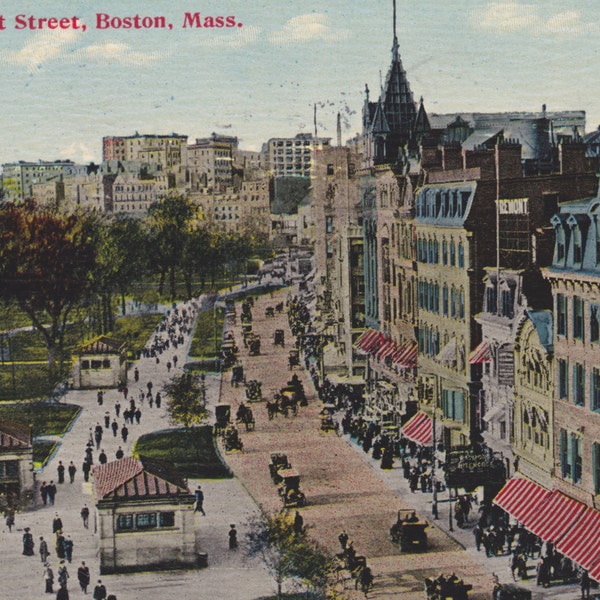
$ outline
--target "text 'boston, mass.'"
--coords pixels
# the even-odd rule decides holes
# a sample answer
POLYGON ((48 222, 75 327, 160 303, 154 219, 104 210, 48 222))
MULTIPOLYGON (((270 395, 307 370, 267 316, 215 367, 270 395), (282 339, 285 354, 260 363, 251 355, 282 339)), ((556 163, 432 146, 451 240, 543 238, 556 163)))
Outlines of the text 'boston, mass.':
MULTIPOLYGON (((140 30, 155 29, 166 29, 171 30, 175 27, 172 22, 164 16, 147 16, 138 14, 125 16, 113 15, 106 13, 96 13, 94 25, 96 29, 104 30, 117 29, 136 29, 140 30)), ((83 19, 77 16, 38 16, 23 13, 14 15, 12 29, 19 30, 74 30, 87 31, 87 26, 83 19)), ((184 12, 178 26, 184 29, 214 29, 242 27, 242 23, 233 15, 226 16, 220 15, 205 15, 199 12, 184 12)), ((9 23, 10 18, 0 14, 0 31, 5 30, 11 27, 9 23)))

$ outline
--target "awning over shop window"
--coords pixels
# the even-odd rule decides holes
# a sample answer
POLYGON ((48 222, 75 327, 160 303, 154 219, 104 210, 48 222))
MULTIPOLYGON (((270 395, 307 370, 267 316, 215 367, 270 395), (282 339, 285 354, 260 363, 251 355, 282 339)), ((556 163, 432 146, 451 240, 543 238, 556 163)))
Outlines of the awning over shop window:
POLYGON ((356 341, 354 345, 356 348, 361 350, 365 352, 369 352, 372 347, 378 340, 380 335, 382 335, 379 331, 372 329, 367 329, 356 341))
POLYGON ((525 478, 511 478, 494 499, 494 503, 507 512, 526 527, 535 517, 542 503, 550 496, 550 492, 537 484, 525 478))
POLYGON ((431 445, 433 437, 433 423, 430 417, 423 412, 419 412, 411 418, 401 429, 403 435, 409 439, 419 444, 426 446, 431 445))
POLYGON ((490 346, 488 342, 482 341, 470 354, 468 360, 469 364, 480 364, 486 362, 491 362, 492 358, 491 355, 490 346))
POLYGON ((596 571, 596 576, 591 575, 596 581, 600 574, 600 511, 588 507, 579 519, 556 544, 556 549, 582 567, 590 571, 592 570, 596 571))
POLYGON ((386 337, 378 349, 376 353, 377 358, 384 359, 395 351, 396 345, 394 341, 386 337))
POLYGON ((507 406, 504 402, 500 404, 492 407, 488 413, 487 411, 483 417, 483 421, 487 423, 488 422, 497 422, 501 421, 506 414, 507 410, 507 406))
POLYGON ((392 362, 400 366, 412 368, 416 366, 417 362, 418 346, 414 341, 409 341, 402 345, 397 350, 392 356, 392 362))
POLYGON ((454 338, 447 343, 437 356, 437 358, 441 363, 448 364, 452 364, 456 362, 456 352, 457 348, 456 341, 454 338))
POLYGON ((545 541, 555 543, 575 522, 582 514, 586 507, 581 503, 567 496, 556 490, 555 489, 539 508, 535 515, 527 525, 527 529, 545 541))

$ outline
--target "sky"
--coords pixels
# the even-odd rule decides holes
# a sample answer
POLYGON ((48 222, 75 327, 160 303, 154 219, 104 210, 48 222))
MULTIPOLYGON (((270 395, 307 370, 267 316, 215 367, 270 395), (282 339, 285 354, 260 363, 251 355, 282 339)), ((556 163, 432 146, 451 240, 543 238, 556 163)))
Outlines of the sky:
MULTIPOLYGON (((375 99, 389 66, 393 36, 391 0, 205 0, 201 3, 179 0, 17 1, 0 0, 0 162, 70 159, 79 162, 101 161, 102 136, 175 133, 188 135, 191 141, 214 132, 237 136, 243 149, 258 149, 271 137, 290 137, 300 132, 314 132, 313 105, 317 104, 317 134, 336 139, 336 114, 341 111, 344 140, 360 132, 365 83, 375 99), (167 28, 97 28, 97 13, 107 14, 114 24, 129 17, 163 17, 167 28), (200 12, 200 17, 234 16, 234 28, 183 27, 186 13, 200 12), (39 18, 65 18, 66 29, 50 29, 39 18)), ((598 72, 600 49, 600 7, 597 0, 397 0, 397 31, 402 59, 416 102, 422 96, 429 113, 505 111, 539 111, 544 103, 549 110, 586 110, 588 132, 600 125, 600 78, 598 72)))

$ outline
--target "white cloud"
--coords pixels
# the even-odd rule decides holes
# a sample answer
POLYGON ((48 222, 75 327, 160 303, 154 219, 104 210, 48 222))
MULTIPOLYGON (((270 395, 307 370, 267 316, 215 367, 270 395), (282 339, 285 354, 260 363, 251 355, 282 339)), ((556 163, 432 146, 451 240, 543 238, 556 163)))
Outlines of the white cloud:
POLYGON ((303 43, 313 41, 336 41, 348 37, 350 33, 346 30, 337 30, 331 27, 329 18, 323 14, 316 13, 298 16, 288 20, 280 31, 275 32, 269 37, 269 41, 274 44, 286 44, 303 43))
POLYGON ((246 26, 225 32, 214 32, 206 33, 202 36, 199 36, 197 43, 203 46, 219 47, 240 48, 254 43, 258 41, 262 32, 262 28, 255 26, 246 26))
POLYGON ((77 52, 77 56, 82 62, 87 61, 92 61, 100 63, 115 64, 113 63, 140 66, 156 62, 163 53, 158 52, 146 53, 133 50, 128 44, 120 42, 108 40, 97 44, 90 45, 81 49, 77 52))
POLYGON ((537 35, 551 35, 574 36, 595 30, 597 26, 591 23, 586 23, 582 21, 580 12, 575 10, 560 12, 545 18, 540 13, 538 7, 530 4, 521 4, 513 0, 508 0, 504 2, 494 2, 489 4, 484 8, 476 12, 473 19, 475 26, 481 28, 502 33, 520 31, 527 32, 537 35))
POLYGON ((78 163, 87 163, 92 162, 95 158, 94 152, 85 144, 73 142, 74 143, 60 151, 60 155, 66 159, 71 159, 78 163))
POLYGON ((36 72, 43 68, 45 64, 58 61, 69 63, 80 62, 114 63, 141 66, 155 62, 165 52, 157 52, 145 53, 137 51, 127 44, 111 41, 106 41, 86 46, 80 46, 83 34, 70 30, 48 30, 34 35, 21 49, 0 51, 0 62, 9 65, 24 66, 29 72, 36 72))

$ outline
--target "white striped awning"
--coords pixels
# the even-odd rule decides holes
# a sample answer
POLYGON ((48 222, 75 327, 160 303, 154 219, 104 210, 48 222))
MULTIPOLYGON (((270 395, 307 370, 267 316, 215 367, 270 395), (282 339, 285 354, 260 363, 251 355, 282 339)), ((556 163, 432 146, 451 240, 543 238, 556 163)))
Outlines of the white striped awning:
POLYGON ((431 445, 433 438, 433 423, 431 418, 423 412, 418 412, 402 426, 401 431, 404 436, 418 444, 426 446, 431 445))

